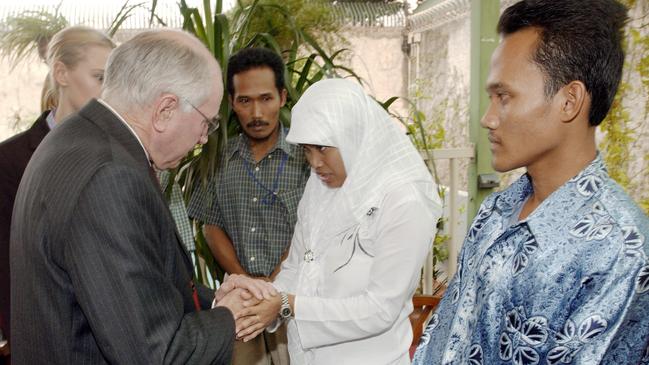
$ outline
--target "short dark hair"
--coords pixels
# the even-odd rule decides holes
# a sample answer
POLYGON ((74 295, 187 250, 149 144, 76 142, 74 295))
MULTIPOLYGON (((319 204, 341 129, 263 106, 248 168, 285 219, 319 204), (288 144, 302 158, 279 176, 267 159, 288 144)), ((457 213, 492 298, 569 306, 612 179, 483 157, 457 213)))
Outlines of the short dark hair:
POLYGON ((281 92, 285 88, 284 79, 284 64, 282 58, 276 53, 266 48, 254 47, 242 49, 231 57, 228 62, 227 73, 227 90, 230 96, 234 96, 234 88, 233 79, 234 75, 256 68, 268 67, 273 71, 277 90, 281 92))
POLYGON ((536 28, 539 32, 539 40, 533 60, 546 75, 545 94, 549 98, 556 94, 560 88, 575 80, 583 82, 591 98, 591 108, 589 112, 589 123, 594 126, 599 125, 606 116, 611 106, 620 82, 624 60, 624 52, 622 47, 623 27, 627 19, 627 9, 616 0, 523 0, 507 8, 500 18, 497 30, 501 35, 506 36, 526 28, 536 28))

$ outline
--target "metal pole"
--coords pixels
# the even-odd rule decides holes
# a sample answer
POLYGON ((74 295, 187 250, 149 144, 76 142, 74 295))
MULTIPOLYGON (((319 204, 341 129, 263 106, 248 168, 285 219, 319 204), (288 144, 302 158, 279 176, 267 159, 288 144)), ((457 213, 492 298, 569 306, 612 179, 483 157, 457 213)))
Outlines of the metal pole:
POLYGON ((457 259, 462 240, 458 231, 459 215, 458 199, 459 183, 458 158, 450 158, 450 187, 449 191, 450 195, 449 200, 449 213, 450 235, 448 265, 448 277, 451 279, 457 270, 457 259))
POLYGON ((475 157, 475 162, 469 165, 468 191, 469 195, 467 210, 469 222, 473 219, 480 204, 487 195, 491 193, 493 189, 479 189, 477 176, 494 172, 491 166, 491 155, 487 133, 480 125, 480 119, 486 110, 488 104, 488 100, 485 90, 486 80, 489 68, 491 55, 498 44, 498 36, 496 28, 500 12, 500 0, 472 0, 471 5, 471 65, 470 98, 470 122, 469 129, 471 142, 475 145, 476 150, 475 157))

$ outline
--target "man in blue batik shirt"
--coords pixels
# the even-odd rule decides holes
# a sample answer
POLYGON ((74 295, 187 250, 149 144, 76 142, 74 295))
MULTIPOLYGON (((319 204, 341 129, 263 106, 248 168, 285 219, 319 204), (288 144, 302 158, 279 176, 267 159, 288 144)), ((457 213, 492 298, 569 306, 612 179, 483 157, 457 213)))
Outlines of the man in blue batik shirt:
POLYGON ((508 8, 501 17, 497 28, 503 39, 494 54, 487 83, 490 105, 481 122, 489 131, 494 169, 502 172, 525 166, 528 172, 505 190, 492 195, 484 201, 467 236, 459 259, 458 270, 422 337, 414 358, 414 364, 649 364, 649 346, 649 219, 608 175, 595 144, 595 129, 608 112, 619 84, 624 58, 621 43, 626 9, 614 0, 524 0, 508 8))

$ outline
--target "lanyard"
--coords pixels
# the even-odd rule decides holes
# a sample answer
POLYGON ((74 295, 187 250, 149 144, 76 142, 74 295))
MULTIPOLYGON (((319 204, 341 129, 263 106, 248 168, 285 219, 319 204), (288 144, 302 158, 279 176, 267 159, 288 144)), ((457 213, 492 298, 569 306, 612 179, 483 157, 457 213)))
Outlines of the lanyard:
POLYGON ((248 174, 253 180, 256 184, 267 192, 261 200, 261 203, 265 205, 272 205, 274 202, 278 193, 279 181, 279 177, 280 177, 288 158, 288 154, 285 153, 283 156, 272 183, 272 187, 268 188, 265 184, 258 180, 254 173, 253 173, 249 164, 244 158, 243 163, 246 170, 248 174))
POLYGON ((192 296, 194 304, 196 311, 200 311, 201 309, 200 303, 196 287, 193 280, 190 280, 190 285, 192 292, 192 296))

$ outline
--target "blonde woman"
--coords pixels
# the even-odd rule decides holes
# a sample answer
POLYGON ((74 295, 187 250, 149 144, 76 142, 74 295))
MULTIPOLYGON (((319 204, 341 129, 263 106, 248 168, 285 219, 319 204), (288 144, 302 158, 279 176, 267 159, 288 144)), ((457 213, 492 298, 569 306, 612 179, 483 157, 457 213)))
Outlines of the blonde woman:
POLYGON ((35 149, 48 132, 72 113, 78 110, 92 98, 99 96, 103 80, 104 66, 111 51, 116 45, 105 34, 90 28, 77 26, 64 29, 54 35, 48 46, 47 61, 49 67, 48 82, 52 87, 44 95, 45 103, 48 107, 28 130, 14 136, 0 144, 0 208, 0 316, 1 330, 5 335, 9 336, 9 307, 10 299, 9 276, 9 238, 12 210, 17 189, 24 171, 35 149))

